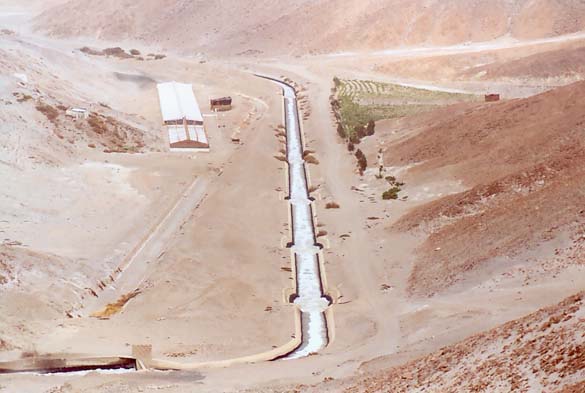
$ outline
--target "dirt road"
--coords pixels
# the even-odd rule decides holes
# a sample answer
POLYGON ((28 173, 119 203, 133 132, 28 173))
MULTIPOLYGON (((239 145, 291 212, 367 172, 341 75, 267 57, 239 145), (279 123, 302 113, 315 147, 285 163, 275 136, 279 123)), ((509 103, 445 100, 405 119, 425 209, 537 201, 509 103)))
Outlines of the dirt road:
POLYGON ((119 273, 114 276, 115 281, 102 291, 97 293, 98 297, 91 297, 75 311, 81 316, 88 316, 94 312, 102 309, 107 305, 114 302, 122 296, 139 288, 155 263, 164 253, 167 245, 172 236, 180 229, 191 213, 203 199, 210 180, 204 177, 197 177, 181 195, 165 216, 155 223, 145 238, 143 238, 121 263, 119 273))

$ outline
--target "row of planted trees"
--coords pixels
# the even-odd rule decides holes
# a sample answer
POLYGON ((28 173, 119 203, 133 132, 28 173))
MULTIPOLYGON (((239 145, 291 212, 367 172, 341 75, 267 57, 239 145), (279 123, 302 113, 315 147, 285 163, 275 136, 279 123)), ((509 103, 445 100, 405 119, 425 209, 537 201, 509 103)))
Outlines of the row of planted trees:
MULTIPOLYGON (((368 136, 373 136, 375 133, 375 122, 371 119, 364 125, 355 125, 352 129, 348 130, 348 122, 344 118, 344 112, 352 112, 343 106, 348 105, 354 109, 358 104, 353 102, 349 103, 343 100, 350 100, 349 96, 340 99, 337 94, 342 85, 342 81, 335 77, 334 80, 334 85, 330 99, 331 108, 337 124, 337 132, 340 138, 346 141, 348 150, 355 155, 357 163, 357 168, 360 174, 363 175, 368 165, 367 159, 363 151, 355 146, 360 144, 362 139, 368 136)), ((394 200, 399 199, 399 194, 402 190, 404 183, 399 181, 393 176, 384 176, 384 166, 381 162, 379 168, 379 173, 376 177, 380 179, 384 179, 389 183, 389 188, 383 192, 382 197, 385 200, 394 200)), ((363 118, 362 115, 356 118, 363 118)), ((407 196, 401 199, 406 200, 407 196)), ((381 160, 381 156, 379 156, 379 161, 381 160)))
POLYGON ((334 85, 330 99, 331 108, 336 121, 338 134, 347 144, 348 151, 353 153, 357 161, 357 167, 360 174, 362 176, 367 168, 367 159, 364 153, 358 148, 355 146, 360 144, 362 139, 368 136, 373 136, 375 133, 375 121, 369 120, 365 125, 355 125, 353 129, 348 131, 343 118, 342 104, 341 103, 337 96, 337 89, 341 86, 341 81, 335 77, 334 80, 334 85))

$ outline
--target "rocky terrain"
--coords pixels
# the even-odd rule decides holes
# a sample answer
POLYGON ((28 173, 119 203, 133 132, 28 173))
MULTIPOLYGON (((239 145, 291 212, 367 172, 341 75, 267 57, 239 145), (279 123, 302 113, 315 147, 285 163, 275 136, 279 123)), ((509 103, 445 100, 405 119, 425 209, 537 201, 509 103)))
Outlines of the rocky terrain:
POLYGON ((527 99, 513 100, 492 105, 472 105, 460 111, 442 112, 415 135, 388 148, 388 166, 414 166, 405 177, 407 181, 418 176, 461 179, 466 189, 418 206, 394 224, 394 231, 419 230, 429 233, 428 239, 419 249, 420 259, 413 271, 410 279, 411 291, 429 295, 448 287, 483 264, 505 256, 511 264, 510 258, 526 249, 546 245, 551 249, 539 251, 539 258, 551 270, 556 259, 567 263, 580 263, 583 244, 584 196, 581 192, 583 175, 582 161, 584 152, 582 136, 585 115, 581 109, 585 90, 585 83, 578 83, 527 99))
POLYGON ((346 393, 387 392, 524 392, 580 392, 585 378, 585 336, 581 327, 585 320, 585 294, 581 293, 570 297, 559 304, 538 311, 526 317, 507 323, 500 327, 471 337, 458 344, 444 348, 430 355, 391 370, 366 375, 348 383, 329 388, 334 382, 324 383, 313 389, 304 387, 301 391, 338 391, 346 393))

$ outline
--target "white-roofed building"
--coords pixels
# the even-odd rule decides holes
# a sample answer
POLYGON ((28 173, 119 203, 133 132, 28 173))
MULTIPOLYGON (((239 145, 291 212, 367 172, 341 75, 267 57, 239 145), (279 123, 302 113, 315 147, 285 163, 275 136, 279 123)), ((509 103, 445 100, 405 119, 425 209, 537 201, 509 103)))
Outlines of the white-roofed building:
POLYGON ((164 124, 167 126, 169 141, 171 149, 188 149, 192 148, 209 149, 209 142, 203 124, 203 118, 197 101, 193 92, 192 85, 174 82, 157 84, 159 96, 160 107, 164 124))
POLYGON ((203 126, 189 125, 170 125, 168 128, 169 141, 171 148, 187 148, 191 147, 195 148, 199 147, 202 148, 209 147, 207 136, 204 130, 203 126))

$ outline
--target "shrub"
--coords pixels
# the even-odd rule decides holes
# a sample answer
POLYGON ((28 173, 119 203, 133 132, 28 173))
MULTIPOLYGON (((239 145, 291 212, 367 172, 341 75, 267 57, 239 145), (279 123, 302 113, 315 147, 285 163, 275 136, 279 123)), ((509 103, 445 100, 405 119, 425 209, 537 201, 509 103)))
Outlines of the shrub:
POLYGON ((308 192, 311 193, 312 193, 318 190, 320 186, 318 185, 312 185, 308 188, 308 192))
POLYGON ((123 59, 127 59, 132 57, 131 55, 125 52, 122 48, 118 47, 115 47, 111 48, 106 48, 103 52, 106 56, 111 56, 123 59))
POLYGON ((131 49, 130 52, 130 54, 134 56, 138 56, 142 54, 141 53, 139 50, 135 49, 131 49))
POLYGON ((59 111, 55 108, 50 105, 42 103, 38 103, 35 108, 40 112, 44 114, 50 122, 55 123, 56 120, 59 116, 59 111))
POLYGON ((327 209, 339 209, 340 207, 340 205, 338 203, 334 202, 328 202, 325 207, 327 209))
POLYGON ((401 188, 397 186, 395 186, 386 191, 382 194, 382 198, 385 200, 394 200, 398 199, 398 195, 401 190, 401 188))
POLYGON ((351 135, 349 139, 352 144, 356 145, 360 143, 361 142, 359 136, 355 133, 351 135))
POLYGON ((25 94, 22 94, 17 98, 17 102, 21 103, 24 102, 31 100, 33 97, 29 95, 25 94))
POLYGON ((108 128, 105 122, 97 115, 92 113, 89 117, 88 119, 88 123, 92 130, 96 133, 101 135, 107 132, 108 128))
POLYGON ((366 131, 364 127, 362 126, 355 126, 354 129, 354 133, 360 140, 364 138, 366 135, 366 131))
POLYGON ((337 89, 341 84, 341 82, 339 78, 338 77, 334 77, 333 80, 334 85, 337 89))
POLYGON ((367 168, 367 160, 363 152, 359 149, 355 152, 355 156, 357 160, 357 165, 361 174, 365 173, 364 172, 367 168))
POLYGON ((355 149, 355 145, 350 141, 347 146, 349 152, 353 152, 355 149))
POLYGON ((344 128, 341 123, 338 123, 337 128, 337 132, 340 137, 344 139, 347 137, 347 134, 344 128))
POLYGON ((305 156, 304 159, 306 163, 311 164, 317 165, 319 164, 319 160, 315 157, 314 156, 309 154, 310 155, 305 156))
POLYGON ((375 133, 375 122, 372 120, 371 120, 367 123, 366 128, 366 135, 369 136, 373 136, 375 133))
POLYGON ((403 182, 398 181, 394 176, 388 176, 384 179, 392 186, 401 187, 405 185, 405 183, 403 182))
POLYGON ((103 51, 99 51, 86 46, 79 49, 83 53, 90 55, 98 56, 102 56, 104 55, 103 51))

